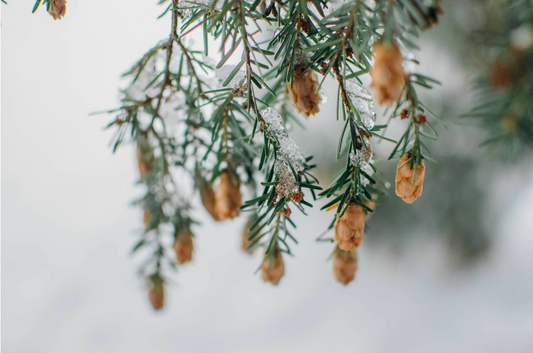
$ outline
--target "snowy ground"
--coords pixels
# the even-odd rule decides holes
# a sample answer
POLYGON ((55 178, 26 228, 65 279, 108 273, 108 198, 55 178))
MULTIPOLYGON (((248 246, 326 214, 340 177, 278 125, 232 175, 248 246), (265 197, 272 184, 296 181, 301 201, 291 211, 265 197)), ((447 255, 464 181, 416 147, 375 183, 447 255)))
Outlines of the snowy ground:
POLYGON ((168 352, 419 352, 502 352, 527 353, 533 350, 533 167, 525 177, 530 183, 502 213, 495 232, 500 235, 486 259, 466 271, 452 270, 443 246, 435 241, 413 244, 406 256, 399 257, 385 248, 362 246, 359 272, 355 282, 344 288, 332 280, 330 263, 325 262, 331 247, 315 243, 316 230, 325 226, 330 216, 314 211, 309 219, 298 218, 300 245, 293 249, 297 257, 286 260, 287 273, 278 288, 262 283, 258 275, 252 275, 259 262, 258 254, 249 258, 238 249, 243 220, 215 225, 202 213, 207 225, 197 232, 195 261, 181 270, 167 292, 168 306, 163 313, 154 313, 149 306, 145 289, 135 274, 136 263, 128 257, 135 230, 141 227, 141 212, 126 206, 138 192, 131 183, 136 175, 134 153, 126 148, 113 157, 107 147, 110 135, 100 132, 108 117, 88 117, 89 112, 116 106, 117 76, 158 39, 166 37, 168 21, 154 21, 160 10, 143 1, 95 1, 70 2, 66 19, 54 22, 44 11, 31 15, 31 4, 12 1, 3 6, 2 149, 2 348, 5 353, 168 352))

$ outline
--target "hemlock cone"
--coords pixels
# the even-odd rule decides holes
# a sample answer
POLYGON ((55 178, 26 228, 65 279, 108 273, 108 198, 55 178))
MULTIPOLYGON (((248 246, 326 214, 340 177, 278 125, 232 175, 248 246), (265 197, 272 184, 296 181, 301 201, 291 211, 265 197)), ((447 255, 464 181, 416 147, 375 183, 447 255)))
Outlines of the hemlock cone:
POLYGON ((410 154, 408 153, 401 158, 399 162, 395 182, 396 186, 395 189, 396 195, 402 198, 405 202, 409 204, 413 203, 416 199, 422 195, 424 178, 425 178, 425 167, 423 159, 420 165, 415 167, 415 169, 411 169, 409 158, 410 158, 410 154), (413 176, 414 175, 415 179, 413 182, 413 176), (416 169, 416 175, 414 174, 416 169))
POLYGON ((397 103, 400 99, 403 88, 405 85, 405 74, 403 66, 403 57, 397 45, 393 43, 389 44, 381 42, 374 47, 375 62, 374 66, 370 72, 372 79, 371 87, 375 88, 375 94, 376 100, 379 104, 391 106, 397 103))
POLYGON ((338 241, 339 248, 345 251, 350 251, 361 244, 363 240, 366 214, 363 208, 355 203, 351 203, 342 217, 336 221, 335 229, 334 240, 338 241))
POLYGON ((348 251, 344 251, 340 249, 336 249, 333 258, 333 270, 336 281, 342 284, 346 285, 354 279, 357 268, 357 260, 355 255, 354 250, 348 251))
POLYGON ((49 14, 56 20, 60 19, 65 16, 66 12, 66 3, 68 3, 64 0, 52 0, 48 9, 49 14))
POLYGON ((268 256, 265 256, 261 267, 263 281, 268 282, 274 285, 278 285, 280 281, 284 274, 284 265, 282 257, 280 251, 276 250, 272 259, 268 256))
POLYGON ((318 76, 313 70, 309 69, 304 72, 305 66, 301 65, 294 68, 294 81, 291 88, 291 83, 287 81, 287 88, 290 94, 291 100, 299 112, 308 116, 317 114, 320 111, 319 106, 321 99, 320 95, 316 92, 318 88, 318 76))
POLYGON ((176 259, 179 264, 183 264, 191 261, 194 247, 193 242, 193 236, 191 232, 187 229, 177 234, 173 247, 176 255, 176 259))

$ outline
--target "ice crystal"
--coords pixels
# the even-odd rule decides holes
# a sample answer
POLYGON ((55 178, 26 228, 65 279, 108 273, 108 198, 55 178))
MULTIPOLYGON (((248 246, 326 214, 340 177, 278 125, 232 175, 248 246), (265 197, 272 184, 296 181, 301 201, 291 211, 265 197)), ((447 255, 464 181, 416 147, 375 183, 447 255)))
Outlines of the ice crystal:
POLYGON ((376 115, 373 102, 372 97, 368 91, 355 79, 349 79, 345 81, 345 88, 347 93, 351 99, 354 106, 357 110, 360 116, 361 121, 366 128, 370 130, 374 127, 376 119, 376 115))
MULTIPOLYGON (((352 152, 350 152, 350 159, 351 165, 358 167, 361 170, 367 174, 367 175, 372 176, 373 172, 373 169, 370 164, 372 161, 371 159, 367 160, 363 157, 363 155, 359 150, 355 155, 352 150, 352 152)), ((364 186, 368 185, 369 181, 364 175, 360 175, 360 180, 362 185, 364 186)))
MULTIPOLYGON (((367 162, 362 162, 359 166, 360 169, 367 174, 367 175, 372 176, 373 172, 373 170, 369 163, 367 162)), ((365 176, 361 175, 360 181, 361 179, 361 184, 364 186, 368 185, 369 181, 365 176)))
POLYGON ((269 107, 265 109, 260 113, 265 123, 264 132, 272 143, 277 146, 277 159, 275 163, 275 174, 279 177, 279 182, 276 190, 279 196, 287 196, 297 190, 297 181, 293 171, 297 174, 301 173, 304 169, 305 159, 299 150, 298 146, 288 134, 283 123, 282 117, 273 109, 269 107))

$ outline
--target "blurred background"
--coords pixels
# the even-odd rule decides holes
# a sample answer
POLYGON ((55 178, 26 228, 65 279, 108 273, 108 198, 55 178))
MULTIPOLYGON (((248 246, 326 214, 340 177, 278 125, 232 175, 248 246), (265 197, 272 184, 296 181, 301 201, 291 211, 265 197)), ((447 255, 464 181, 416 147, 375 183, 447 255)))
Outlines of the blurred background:
MULTIPOLYGON (((197 236, 193 263, 180 267, 167 288, 167 306, 161 313, 151 310, 144 283, 135 275, 139 260, 128 255, 142 225, 142 212, 128 205, 142 191, 134 185, 138 174, 133 148, 125 148, 112 155, 109 146, 111 134, 101 130, 112 116, 88 116, 91 112, 117 107, 120 75, 156 43, 168 35, 169 19, 156 20, 163 9, 151 1, 131 0, 69 1, 66 18, 56 22, 42 9, 32 16, 33 1, 12 1, 2 7, 2 348, 4 352, 277 352, 525 352, 533 352, 533 152, 524 150, 512 157, 493 149, 477 147, 486 134, 471 121, 459 117, 475 104, 471 83, 488 58, 487 50, 470 42, 471 31, 496 26, 503 19, 483 1, 445 0, 441 23, 421 36, 420 72, 438 78, 444 85, 424 94, 429 105, 448 123, 448 130, 439 129, 441 139, 429 145, 438 164, 428 164, 423 196, 410 206, 402 202, 391 189, 388 196, 380 198, 359 253, 359 268, 355 281, 345 287, 334 281, 328 257, 334 246, 314 241, 331 221, 332 214, 319 212, 319 201, 307 219, 294 211, 299 245, 293 247, 295 258, 285 258, 286 274, 277 288, 263 282, 254 272, 261 261, 260 253, 249 257, 240 250, 240 239, 245 217, 216 225, 200 206, 197 215, 204 225, 193 230, 197 236)), ((314 154, 320 167, 317 173, 322 185, 328 185, 339 168, 334 153, 341 124, 332 120, 335 99, 331 96, 320 114, 308 120, 305 131, 297 127, 292 134, 305 155, 314 154)), ((375 154, 387 180, 393 183, 396 163, 385 161, 392 146, 385 141, 375 146, 375 154)), ((403 131, 402 121, 393 122, 387 133, 393 138, 403 131)), ((386 117, 378 112, 378 123, 385 123, 386 117)), ((326 86, 325 93, 336 91, 326 86)))

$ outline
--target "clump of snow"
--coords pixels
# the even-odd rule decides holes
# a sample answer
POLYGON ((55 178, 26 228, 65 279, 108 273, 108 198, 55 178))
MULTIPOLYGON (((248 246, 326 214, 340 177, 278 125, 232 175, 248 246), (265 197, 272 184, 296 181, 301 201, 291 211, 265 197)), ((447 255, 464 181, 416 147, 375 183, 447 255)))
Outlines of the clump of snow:
MULTIPOLYGON (((215 71, 215 75, 221 87, 223 83, 229 76, 234 69, 236 65, 226 65, 221 68, 216 70, 215 71)), ((226 87, 233 88, 237 88, 241 87, 244 81, 245 77, 245 70, 239 70, 235 76, 234 76, 226 87)))
POLYGON ((288 196, 298 189, 296 177, 292 172, 291 165, 297 175, 304 170, 305 159, 301 153, 298 146, 288 134, 283 123, 282 117, 273 109, 269 107, 263 110, 261 114, 264 121, 264 132, 271 142, 277 146, 277 161, 276 159, 274 170, 279 179, 277 190, 278 195, 282 196, 288 196))
POLYGON ((349 79, 345 81, 345 88, 347 93, 358 112, 361 118, 361 121, 366 128, 370 130, 374 127, 376 119, 376 115, 373 102, 372 97, 368 91, 355 79, 349 79))

